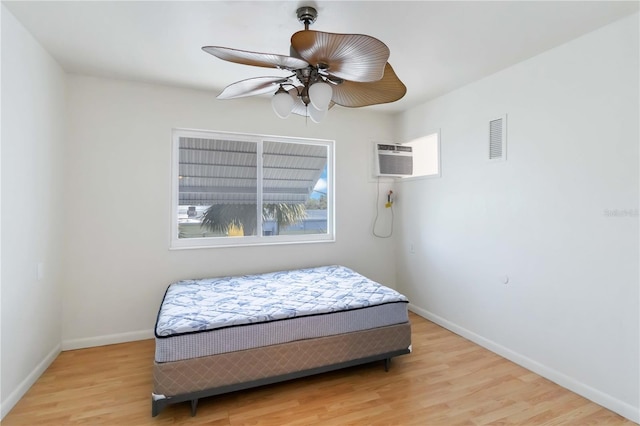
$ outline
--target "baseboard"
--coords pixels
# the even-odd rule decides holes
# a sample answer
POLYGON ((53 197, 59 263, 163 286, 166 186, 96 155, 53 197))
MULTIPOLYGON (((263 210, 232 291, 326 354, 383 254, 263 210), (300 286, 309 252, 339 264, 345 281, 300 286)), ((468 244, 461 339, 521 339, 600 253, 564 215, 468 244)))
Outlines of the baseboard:
POLYGON ((490 340, 483 337, 426 310, 409 303, 409 310, 469 340, 527 369, 608 409, 636 423, 640 423, 640 407, 633 406, 576 380, 562 373, 490 340))
POLYGON ((62 350, 72 350, 121 343, 150 339, 154 337, 153 330, 143 330, 139 331, 129 332, 86 338, 64 340, 62 343, 62 350))
POLYGON ((61 346, 57 344, 23 381, 19 384, 17 388, 8 395, 8 397, 0 402, 0 420, 4 418, 18 402, 27 392, 30 388, 46 370, 56 358, 61 351, 61 346))

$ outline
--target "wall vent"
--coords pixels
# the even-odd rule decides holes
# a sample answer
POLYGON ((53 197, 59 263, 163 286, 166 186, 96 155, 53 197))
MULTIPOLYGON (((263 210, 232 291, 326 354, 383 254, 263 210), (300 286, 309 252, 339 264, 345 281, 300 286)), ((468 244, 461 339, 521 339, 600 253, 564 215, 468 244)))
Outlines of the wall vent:
POLYGON ((489 160, 500 161, 506 160, 506 115, 501 117, 494 119, 489 122, 489 160))

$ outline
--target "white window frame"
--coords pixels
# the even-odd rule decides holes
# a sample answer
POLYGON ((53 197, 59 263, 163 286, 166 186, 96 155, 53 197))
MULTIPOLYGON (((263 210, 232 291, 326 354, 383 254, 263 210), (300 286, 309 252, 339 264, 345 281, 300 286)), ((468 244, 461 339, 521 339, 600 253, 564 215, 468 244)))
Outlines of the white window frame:
MULTIPOLYGON (((171 179, 172 202, 171 204, 170 249, 188 249, 249 246, 335 242, 335 186, 334 181, 335 159, 335 142, 331 140, 299 138, 269 135, 247 134, 240 133, 176 128, 172 130, 171 179), (258 144, 257 151, 257 200, 262 200, 262 143, 267 142, 297 143, 327 146, 327 232, 322 234, 280 235, 272 235, 264 236, 260 231, 257 236, 226 237, 178 238, 179 171, 179 141, 180 137, 204 138, 209 139, 222 137, 239 141, 254 142, 258 144)), ((261 202, 257 202, 257 210, 258 230, 262 229, 261 202)))

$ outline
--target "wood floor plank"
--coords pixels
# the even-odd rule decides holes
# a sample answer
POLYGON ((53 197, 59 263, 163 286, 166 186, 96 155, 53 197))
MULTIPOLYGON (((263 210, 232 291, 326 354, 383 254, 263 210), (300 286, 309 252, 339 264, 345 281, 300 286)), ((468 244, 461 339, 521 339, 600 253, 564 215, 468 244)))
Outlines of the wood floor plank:
POLYGON ((2 426, 95 425, 332 425, 557 425, 636 425, 630 421, 472 343, 416 315, 411 313, 413 353, 392 359, 391 371, 385 372, 381 362, 200 400, 196 418, 190 417, 189 403, 171 405, 152 419, 150 403, 154 341, 150 340, 63 352, 58 357, 2 422, 2 426))

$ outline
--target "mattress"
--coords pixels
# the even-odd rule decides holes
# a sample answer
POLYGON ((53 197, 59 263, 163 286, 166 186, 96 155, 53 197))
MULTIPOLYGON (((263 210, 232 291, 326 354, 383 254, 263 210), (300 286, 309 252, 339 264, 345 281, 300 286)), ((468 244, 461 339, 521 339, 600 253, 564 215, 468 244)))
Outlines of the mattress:
POLYGON ((313 338, 329 336, 408 322, 407 298, 394 290, 373 281, 344 266, 334 265, 321 267, 244 276, 178 281, 168 287, 159 311, 155 327, 156 343, 155 362, 170 362, 231 352, 313 338))

